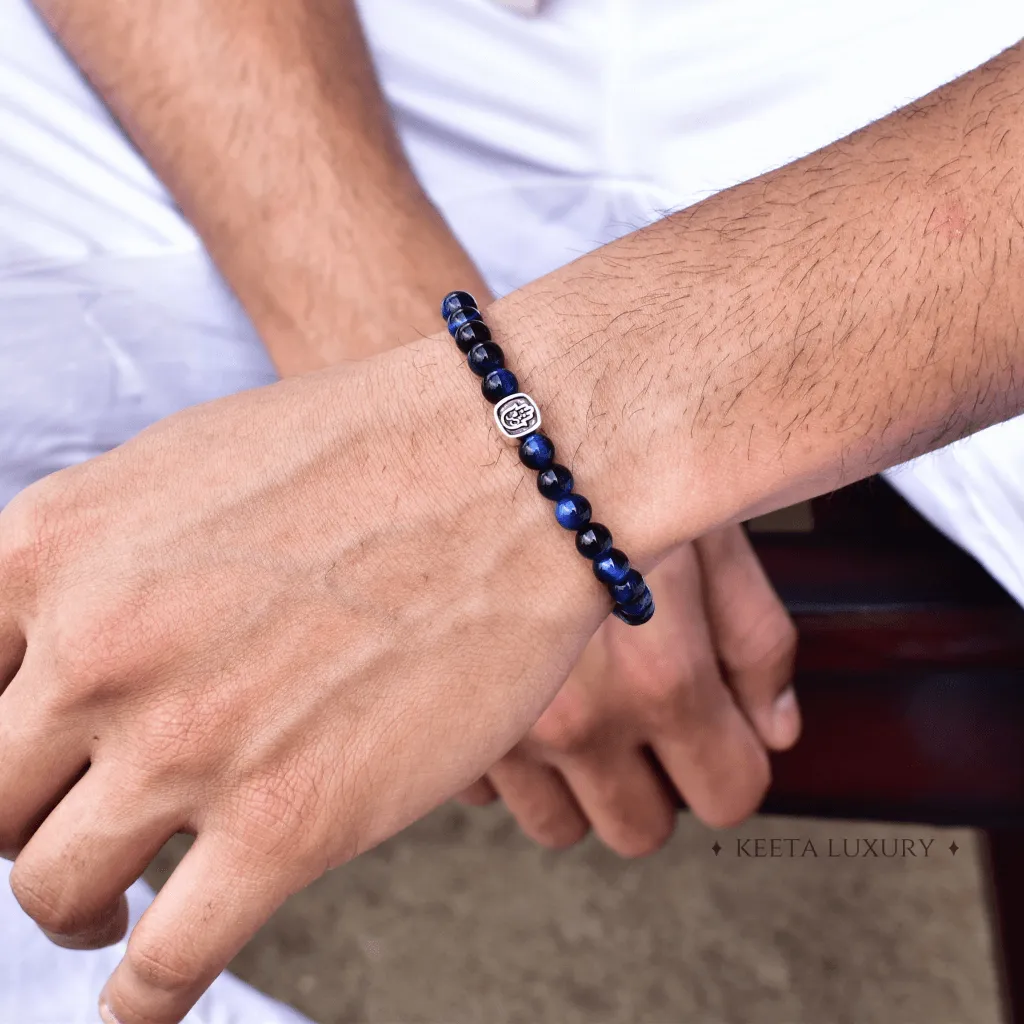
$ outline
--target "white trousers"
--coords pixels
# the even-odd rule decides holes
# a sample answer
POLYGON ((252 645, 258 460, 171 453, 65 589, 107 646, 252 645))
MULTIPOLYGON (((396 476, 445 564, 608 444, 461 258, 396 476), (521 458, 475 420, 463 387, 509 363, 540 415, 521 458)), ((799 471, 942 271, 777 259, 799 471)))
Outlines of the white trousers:
MULTIPOLYGON (((1018 0, 665 0, 547 0, 538 17, 525 19, 488 0, 363 0, 362 11, 381 77, 414 168, 497 295, 506 292, 597 246, 680 207, 821 147, 969 70, 1024 36, 1024 5, 1018 0)), ((41 25, 27 0, 0 0, 0 505, 34 479, 119 444, 149 423, 184 406, 271 381, 273 370, 250 325, 169 197, 41 25)), ((927 515, 979 558, 1024 602, 1024 420, 1007 423, 902 469, 891 478, 927 515)), ((68 955, 45 943, 6 895, 0 896, 0 1020, 50 1024, 92 1023, 96 996, 119 951, 68 955)), ((189 1018, 207 1024, 271 1024, 297 1018, 225 977, 189 1018)), ((132 891, 136 909, 149 897, 141 885, 132 891)))

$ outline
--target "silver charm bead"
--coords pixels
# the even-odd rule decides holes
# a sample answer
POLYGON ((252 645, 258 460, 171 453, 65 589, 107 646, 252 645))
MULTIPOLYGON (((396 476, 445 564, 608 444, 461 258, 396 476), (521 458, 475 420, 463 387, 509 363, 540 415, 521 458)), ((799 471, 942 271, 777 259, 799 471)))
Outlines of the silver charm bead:
POLYGON ((541 414, 539 408, 531 397, 523 393, 516 393, 500 400, 494 407, 494 415, 498 427, 505 436, 511 439, 517 439, 539 429, 541 425, 541 414))

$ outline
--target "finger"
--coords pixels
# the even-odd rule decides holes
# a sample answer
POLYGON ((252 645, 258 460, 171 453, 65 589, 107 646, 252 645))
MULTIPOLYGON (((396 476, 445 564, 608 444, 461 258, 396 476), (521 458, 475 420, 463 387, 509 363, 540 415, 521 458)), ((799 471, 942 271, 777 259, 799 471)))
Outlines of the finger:
POLYGON ((134 883, 181 821, 172 804, 159 807, 159 794, 136 795, 117 778, 113 767, 93 765, 45 820, 17 858, 9 882, 19 903, 53 941, 68 948, 84 949, 97 948, 120 941, 128 924, 123 893, 134 883))
POLYGON ((49 700, 30 652, 17 675, 0 697, 0 853, 11 858, 24 846, 48 814, 72 787, 86 766, 89 754, 86 740, 59 716, 52 713, 49 700))
POLYGON ((702 672, 700 683, 687 698, 685 712, 677 715, 665 714, 662 724, 652 729, 650 747, 693 813, 711 827, 724 828, 740 823, 757 810, 770 784, 770 767, 764 746, 713 666, 709 664, 702 672))
POLYGON ((488 779, 485 777, 478 780, 458 794, 455 799, 459 802, 469 806, 486 806, 498 799, 498 793, 488 779))
POLYGON ((571 758, 559 767, 572 793, 600 839, 620 856, 632 858, 650 854, 661 848, 673 833, 676 815, 671 795, 654 773, 640 750, 623 748, 619 750, 603 750, 598 754, 586 754, 571 758))
POLYGON ((621 683, 642 716, 643 735, 636 738, 655 750, 670 782, 683 795, 694 814, 713 827, 724 827, 741 821, 757 808, 769 780, 765 749, 723 679, 704 610, 701 566, 694 547, 685 544, 663 560, 652 574, 652 583, 658 586, 660 626, 649 633, 612 620, 605 624, 621 683))
POLYGON ((766 745, 775 750, 787 749, 797 741, 801 727, 801 716, 792 685, 797 636, 793 622, 775 592, 741 526, 732 526, 709 535, 695 544, 701 562, 706 611, 716 649, 737 700, 766 745))
POLYGON ((177 1024, 253 934, 262 926, 296 885, 287 885, 269 866, 258 869, 234 841, 219 835, 201 834, 140 920, 129 939, 125 955, 105 986, 100 1003, 101 1018, 120 1024, 177 1024))
POLYGON ((504 801, 526 835, 545 847, 561 849, 579 842, 588 832, 588 823, 562 778, 555 770, 513 751, 491 769, 489 777, 497 793, 504 801))
POLYGON ((41 929, 50 941, 61 948, 78 951, 96 950, 117 944, 123 939, 129 925, 129 908, 126 894, 121 894, 116 900, 97 914, 90 928, 74 935, 54 933, 41 929))
POLYGON ((658 662, 657 651, 649 652, 644 704, 651 708, 648 716, 649 744, 667 774, 695 814, 712 827, 727 827, 745 819, 758 808, 771 778, 765 748, 722 676, 701 597, 702 576, 700 563, 694 550, 688 547, 657 567, 666 576, 664 588, 679 605, 679 612, 666 625, 672 627, 659 642, 688 654, 683 662, 658 662))

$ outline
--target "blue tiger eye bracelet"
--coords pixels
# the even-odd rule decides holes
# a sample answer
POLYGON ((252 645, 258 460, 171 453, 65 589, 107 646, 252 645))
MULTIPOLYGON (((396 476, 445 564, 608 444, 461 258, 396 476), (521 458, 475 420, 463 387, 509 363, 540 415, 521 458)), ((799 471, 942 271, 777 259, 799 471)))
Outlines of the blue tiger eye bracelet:
POLYGON ((473 373, 482 378, 481 389, 485 398, 493 404, 496 424, 504 436, 518 443, 520 460, 528 468, 537 471, 538 491, 555 504, 555 518, 565 529, 574 531, 577 551, 592 562, 594 574, 608 589, 614 603, 613 614, 628 625, 640 625, 650 620, 655 610, 653 596, 643 576, 631 566, 628 557, 613 545, 612 533, 604 525, 593 521, 590 501, 574 491, 572 471, 555 461, 555 446, 540 430, 541 414, 533 399, 520 391, 516 375, 506 367, 503 351, 493 340, 472 295, 464 291, 452 291, 441 303, 441 313, 455 342, 464 354, 473 373))

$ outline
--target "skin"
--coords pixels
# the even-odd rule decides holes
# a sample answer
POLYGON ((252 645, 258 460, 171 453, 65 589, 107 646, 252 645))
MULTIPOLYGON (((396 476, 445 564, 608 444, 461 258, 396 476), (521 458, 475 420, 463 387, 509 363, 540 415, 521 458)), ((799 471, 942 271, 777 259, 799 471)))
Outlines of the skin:
POLYGON ((456 280, 485 297, 488 287, 423 192, 404 157, 376 82, 352 3, 333 0, 224 0, 215 4, 202 0, 85 0, 41 0, 35 5, 117 116, 188 217, 259 330, 260 336, 282 374, 302 373, 373 354, 436 331, 438 302, 456 280))
MULTIPOLYGON (((373 355, 436 329, 438 298, 456 284, 487 300, 487 286, 414 177, 391 125, 352 3, 328 0, 175 3, 41 0, 38 7, 108 101, 198 230, 246 308, 283 377, 373 355)), ((652 852, 666 840, 676 819, 672 794, 652 772, 643 748, 657 748, 648 723, 669 724, 661 745, 687 754, 660 757, 668 776, 698 816, 713 825, 733 824, 756 809, 771 781, 766 750, 788 748, 799 735, 799 713, 787 688, 795 640, 793 625, 764 577, 739 526, 726 529, 722 542, 679 551, 688 573, 661 566, 651 574, 663 611, 642 635, 609 618, 568 680, 564 695, 520 747, 465 796, 476 804, 501 793, 527 833, 548 846, 564 846, 581 838, 592 824, 610 846, 626 856, 652 852), (714 600, 729 602, 735 621, 717 649, 704 606, 701 576, 714 600), (636 673, 640 653, 658 652, 658 672, 636 673), (567 715, 576 722, 571 739, 559 733, 567 715), (739 674, 726 668, 739 657, 745 665, 739 674)), ((115 935, 127 912, 120 904, 103 936, 115 935)), ((93 936, 55 936, 62 944, 91 944, 93 936)))
MULTIPOLYGON (((127 954, 104 990, 105 1012, 127 1024, 176 1021, 287 894, 377 843, 471 782, 513 748, 553 698, 607 611, 607 599, 496 432, 451 340, 440 334, 375 357, 193 409, 164 421, 113 452, 35 484, 0 515, 0 674, 13 678, 0 699, 0 774, 4 812, 0 845, 22 850, 11 879, 20 900, 46 929, 63 934, 88 933, 171 830, 194 830, 198 840, 130 937, 127 954)), ((1024 60, 1019 46, 926 99, 815 155, 732 190, 592 254, 493 305, 487 316, 555 438, 573 438, 573 473, 641 570, 649 570, 684 544, 749 515, 843 484, 1018 412, 1024 404, 1021 277, 1024 60)))
POLYGON ((590 828, 613 850, 628 857, 653 853, 670 837, 677 816, 669 789, 649 761, 650 753, 696 815, 712 827, 727 827, 744 819, 759 805, 771 780, 767 749, 785 749, 797 740, 801 720, 790 683, 796 633, 740 528, 729 527, 673 551, 648 577, 658 593, 657 629, 633 629, 610 617, 589 644, 564 685, 531 731, 484 779, 462 794, 464 803, 481 805, 501 796, 529 836, 548 847, 565 847, 581 839, 590 828))

